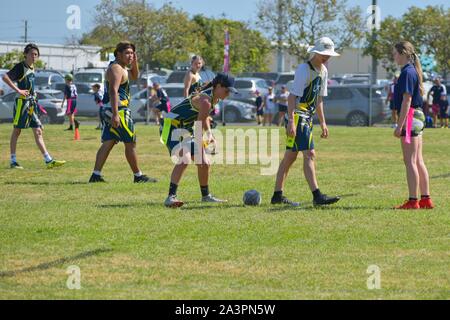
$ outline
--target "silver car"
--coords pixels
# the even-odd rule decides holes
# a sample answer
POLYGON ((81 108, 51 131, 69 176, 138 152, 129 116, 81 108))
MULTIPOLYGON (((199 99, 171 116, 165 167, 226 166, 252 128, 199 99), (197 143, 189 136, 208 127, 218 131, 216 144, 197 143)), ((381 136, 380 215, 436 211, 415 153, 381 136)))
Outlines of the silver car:
POLYGON ((268 89, 269 87, 264 79, 256 78, 236 78, 235 83, 235 87, 239 93, 235 95, 233 95, 233 99, 252 104, 254 105, 256 100, 256 91, 260 92, 262 96, 268 93, 268 89))
MULTIPOLYGON (((62 109, 61 107, 63 94, 61 91, 51 90, 41 90, 36 92, 37 96, 38 103, 45 109, 46 113, 39 111, 39 118, 43 124, 63 124, 65 120, 65 116, 67 104, 65 102, 62 109)), ((13 92, 1 97, 0 98, 0 122, 12 122, 13 118, 13 113, 15 102, 17 94, 13 92)))
MULTIPOLYGON (((218 113, 213 117, 217 120, 222 120, 222 109, 224 105, 224 109, 225 122, 236 122, 251 121, 255 119, 256 107, 253 105, 232 99, 226 99, 224 102, 220 103, 218 113)), ((146 121, 146 112, 147 90, 142 90, 132 96, 131 109, 132 118, 137 121, 146 121)), ((161 86, 166 92, 170 99, 171 107, 175 106, 184 100, 183 94, 184 90, 184 85, 179 83, 172 83, 161 86)))

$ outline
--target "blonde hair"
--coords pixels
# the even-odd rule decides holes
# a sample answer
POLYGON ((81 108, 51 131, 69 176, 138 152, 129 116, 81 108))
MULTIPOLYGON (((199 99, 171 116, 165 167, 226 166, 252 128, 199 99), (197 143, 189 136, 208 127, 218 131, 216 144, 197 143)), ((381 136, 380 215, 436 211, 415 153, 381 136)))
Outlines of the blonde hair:
POLYGON ((396 51, 401 55, 405 55, 413 64, 415 68, 418 75, 419 81, 419 86, 420 94, 422 97, 424 93, 423 80, 423 73, 422 68, 419 57, 418 56, 413 45, 410 42, 406 41, 399 41, 395 46, 396 51))

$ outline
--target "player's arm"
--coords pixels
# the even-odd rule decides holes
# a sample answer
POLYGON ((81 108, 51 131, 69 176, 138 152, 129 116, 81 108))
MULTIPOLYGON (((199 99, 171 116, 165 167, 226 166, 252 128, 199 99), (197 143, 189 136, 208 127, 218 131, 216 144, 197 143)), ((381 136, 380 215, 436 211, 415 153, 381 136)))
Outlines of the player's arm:
POLYGON ((294 113, 296 108, 297 96, 291 93, 288 98, 288 119, 287 132, 288 136, 295 137, 296 135, 296 127, 294 117, 294 113))
POLYGON ((29 95, 29 91, 27 90, 23 90, 19 89, 13 81, 8 75, 6 72, 1 79, 13 90, 17 93, 23 96, 27 96, 29 95))
POLYGON ((324 105, 322 96, 320 96, 318 97, 317 108, 317 113, 319 121, 322 131, 322 133, 321 137, 324 138, 328 138, 329 134, 328 128, 326 123, 323 105, 324 105))
POLYGON ((187 98, 189 95, 189 90, 192 83, 193 78, 193 74, 192 76, 191 72, 187 72, 184 79, 184 94, 183 92, 184 98, 187 98))
POLYGON ((403 98, 400 115, 399 114, 398 126, 393 134, 400 139, 402 131, 404 128, 409 110, 412 100, 412 96, 408 93, 404 93, 403 98))
POLYGON ((210 142, 214 140, 212 133, 209 119, 209 115, 211 108, 211 104, 208 97, 204 96, 200 96, 199 98, 198 96, 199 110, 198 118, 197 120, 202 122, 202 126, 203 130, 207 133, 207 137, 208 142, 210 142))
POLYGON ((112 111, 113 115, 112 120, 112 124, 113 128, 118 128, 120 125, 120 119, 118 114, 119 98, 118 94, 118 90, 120 86, 123 74, 123 70, 120 66, 116 64, 117 65, 112 65, 108 71, 107 76, 109 83, 109 92, 112 111))
POLYGON ((134 52, 134 54, 133 61, 131 65, 131 69, 129 71, 129 79, 134 81, 138 79, 139 75, 139 69, 138 60, 136 52, 134 52))

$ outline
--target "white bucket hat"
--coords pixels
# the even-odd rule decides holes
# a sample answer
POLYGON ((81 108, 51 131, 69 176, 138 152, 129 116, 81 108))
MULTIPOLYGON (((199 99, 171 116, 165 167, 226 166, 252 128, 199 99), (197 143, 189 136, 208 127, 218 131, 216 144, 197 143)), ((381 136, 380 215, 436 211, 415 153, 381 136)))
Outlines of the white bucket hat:
POLYGON ((330 38, 326 37, 322 37, 316 42, 315 46, 308 49, 308 53, 315 53, 328 56, 340 56, 340 54, 339 54, 334 51, 335 47, 334 43, 330 38))

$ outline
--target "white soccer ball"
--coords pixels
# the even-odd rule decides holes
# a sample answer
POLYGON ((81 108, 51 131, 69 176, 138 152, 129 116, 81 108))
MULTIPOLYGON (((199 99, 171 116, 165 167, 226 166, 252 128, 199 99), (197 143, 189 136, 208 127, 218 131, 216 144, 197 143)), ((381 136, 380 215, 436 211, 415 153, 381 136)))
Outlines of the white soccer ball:
POLYGON ((243 200, 244 204, 250 206, 258 206, 260 205, 262 201, 261 194, 256 190, 250 190, 244 193, 243 200))

